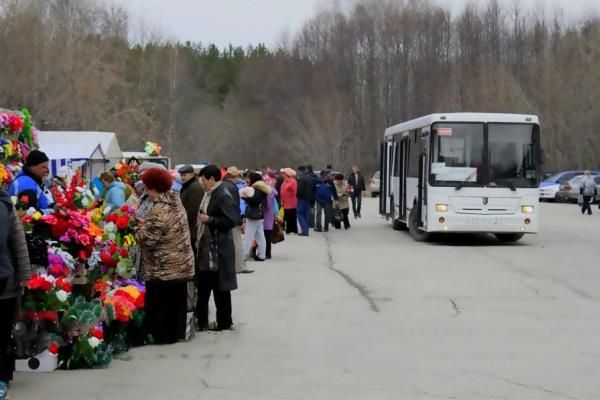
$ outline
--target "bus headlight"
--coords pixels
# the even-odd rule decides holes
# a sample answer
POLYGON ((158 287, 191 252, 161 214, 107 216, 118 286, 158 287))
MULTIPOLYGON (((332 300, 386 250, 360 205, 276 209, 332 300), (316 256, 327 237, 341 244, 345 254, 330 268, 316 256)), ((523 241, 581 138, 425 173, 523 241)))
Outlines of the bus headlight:
POLYGON ((448 210, 448 205, 446 204, 436 204, 436 211, 441 213, 449 211, 448 210))
POLYGON ((521 206, 522 213, 526 214, 530 214, 534 212, 534 206, 530 206, 525 205, 521 206))

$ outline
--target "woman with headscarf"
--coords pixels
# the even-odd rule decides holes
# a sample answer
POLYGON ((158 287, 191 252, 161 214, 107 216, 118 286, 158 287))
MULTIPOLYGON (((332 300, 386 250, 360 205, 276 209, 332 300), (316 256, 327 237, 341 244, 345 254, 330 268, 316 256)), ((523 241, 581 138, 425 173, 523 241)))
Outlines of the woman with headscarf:
POLYGON ((139 219, 136 234, 136 241, 141 248, 144 260, 146 292, 145 303, 145 322, 147 330, 156 344, 171 344, 186 338, 187 298, 187 284, 194 274, 194 260, 186 212, 177 193, 171 190, 173 179, 169 171, 153 168, 143 172, 142 180, 152 204, 150 209, 143 220, 139 219))

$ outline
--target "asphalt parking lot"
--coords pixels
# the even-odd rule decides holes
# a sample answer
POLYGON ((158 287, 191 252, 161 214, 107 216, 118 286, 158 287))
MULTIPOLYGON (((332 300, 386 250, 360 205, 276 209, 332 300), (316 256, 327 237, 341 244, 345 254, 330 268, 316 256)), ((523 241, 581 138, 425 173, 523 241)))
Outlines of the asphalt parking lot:
POLYGON ((273 248, 273 261, 253 265, 257 272, 239 277, 240 289, 233 294, 235 331, 217 333, 199 333, 192 342, 169 346, 148 346, 132 350, 123 359, 114 361, 108 369, 89 371, 59 371, 49 374, 17 374, 11 393, 11 399, 130 399, 477 399, 596 399, 600 397, 600 211, 595 206, 593 216, 582 216, 574 204, 542 204, 542 232, 514 244, 500 244, 491 236, 449 236, 432 243, 415 243, 406 233, 393 231, 377 214, 377 199, 366 199, 364 218, 354 222, 350 231, 334 231, 327 234, 313 233, 307 238, 292 236, 273 248))

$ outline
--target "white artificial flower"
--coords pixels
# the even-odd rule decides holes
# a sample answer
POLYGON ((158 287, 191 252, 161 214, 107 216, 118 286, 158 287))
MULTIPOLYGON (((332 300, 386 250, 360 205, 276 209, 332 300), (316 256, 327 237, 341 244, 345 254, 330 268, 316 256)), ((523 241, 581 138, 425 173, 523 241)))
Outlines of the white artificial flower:
POLYGON ((35 208, 31 207, 27 210, 26 214, 29 216, 33 216, 37 211, 35 208))
POLYGON ((90 203, 89 199, 86 197, 85 196, 82 200, 82 204, 84 207, 88 207, 90 203))
POLYGON ((117 228, 114 222, 108 222, 104 227, 105 231, 111 233, 116 232, 117 228))
POLYGON ((93 348, 95 348, 99 346, 100 344, 100 339, 99 339, 95 337, 90 337, 88 340, 89 345, 93 348))
POLYGON ((69 295, 66 291, 62 290, 60 290, 56 292, 56 296, 59 301, 62 302, 66 302, 69 296, 69 295))
POLYGON ((96 250, 94 250, 91 255, 88 259, 87 262, 89 267, 93 269, 97 267, 100 262, 100 252, 96 250))

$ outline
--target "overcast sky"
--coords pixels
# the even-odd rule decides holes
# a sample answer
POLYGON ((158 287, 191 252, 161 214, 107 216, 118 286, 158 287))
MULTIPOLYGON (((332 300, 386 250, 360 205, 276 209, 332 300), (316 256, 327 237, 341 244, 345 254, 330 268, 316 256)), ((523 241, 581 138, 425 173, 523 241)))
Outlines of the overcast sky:
MULTIPOLYGON (((293 37, 305 21, 315 14, 332 0, 112 0, 116 4, 123 5, 132 14, 132 28, 137 32, 141 20, 147 29, 161 33, 163 37, 176 40, 209 43, 216 43, 220 48, 230 43, 245 46, 249 44, 264 43, 270 46, 275 46, 286 33, 293 37)), ((564 9, 568 16, 588 14, 591 10, 600 11, 600 0, 520 0, 519 3, 525 3, 532 7, 542 5, 550 12, 557 7, 564 9)), ((467 0, 436 0, 440 4, 446 6, 456 12, 465 4, 467 0)), ((515 0, 500 0, 503 4, 513 4, 515 0)), ((487 3, 487 0, 474 0, 479 3, 487 3)), ((344 3, 352 0, 338 0, 344 3)))

